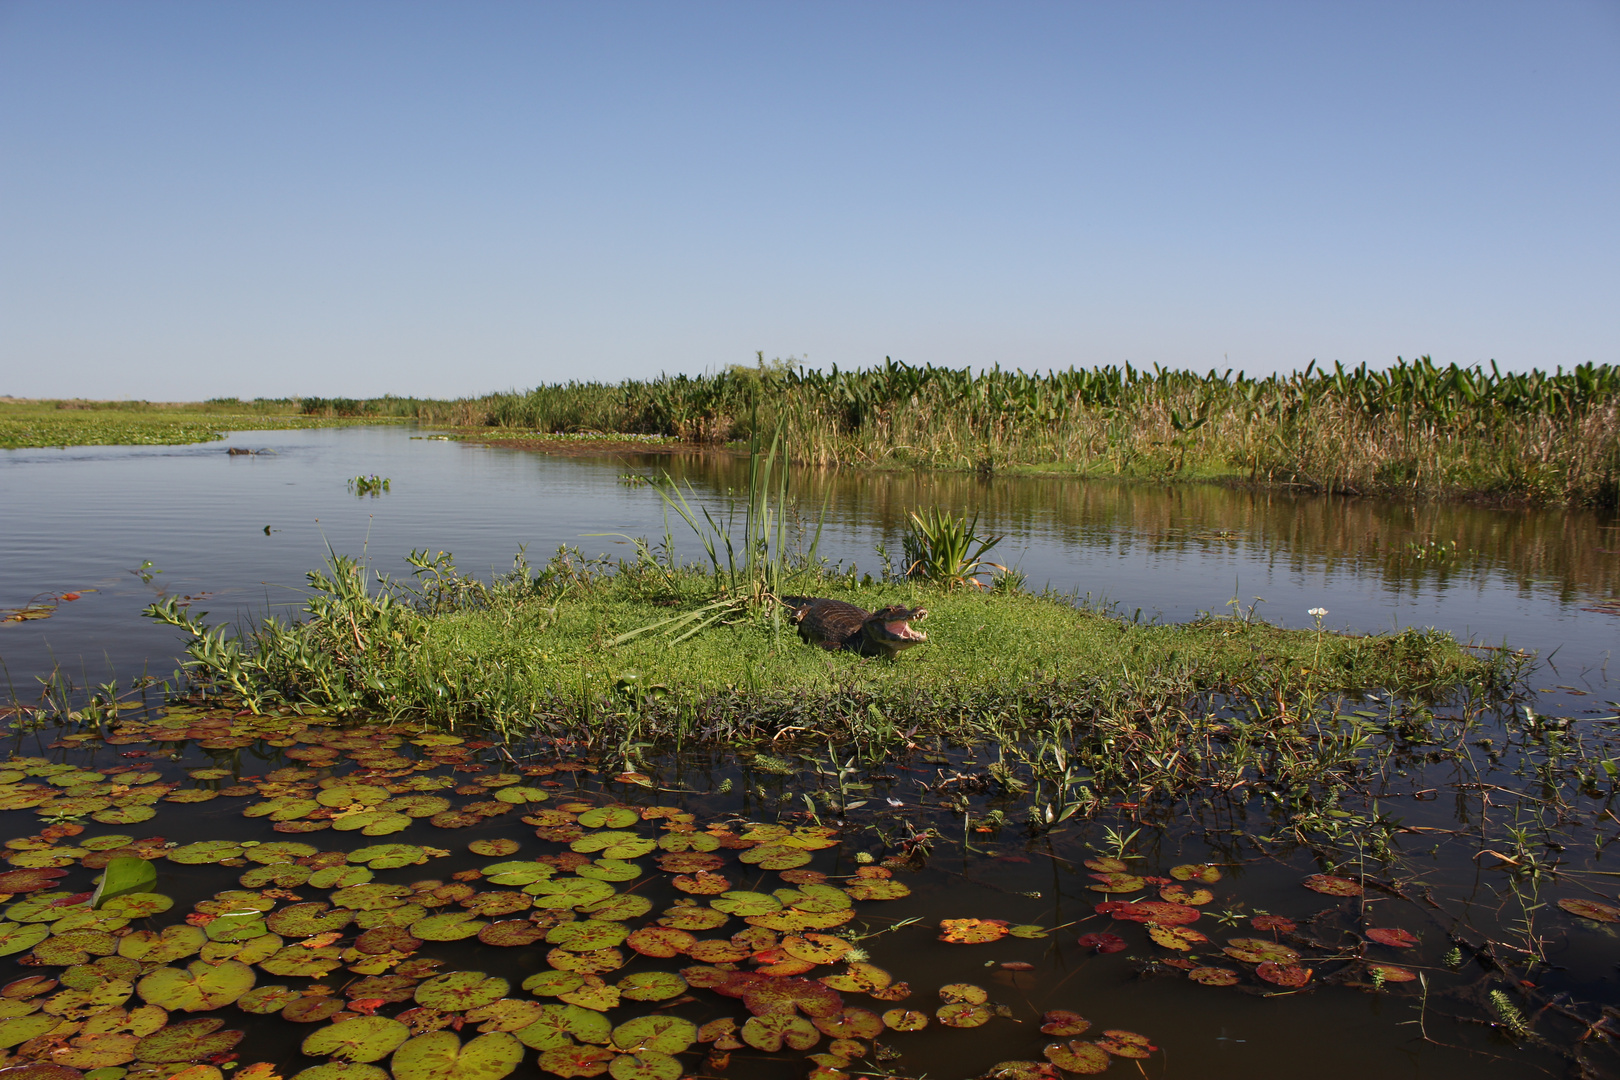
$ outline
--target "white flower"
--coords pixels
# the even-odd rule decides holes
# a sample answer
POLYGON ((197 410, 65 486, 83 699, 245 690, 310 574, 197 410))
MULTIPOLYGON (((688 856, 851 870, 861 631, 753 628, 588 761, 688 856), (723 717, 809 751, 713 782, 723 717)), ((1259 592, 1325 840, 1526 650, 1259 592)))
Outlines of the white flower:
POLYGON ((1316 619, 1322 618, 1328 614, 1328 610, 1321 607, 1313 607, 1306 613, 1316 619))

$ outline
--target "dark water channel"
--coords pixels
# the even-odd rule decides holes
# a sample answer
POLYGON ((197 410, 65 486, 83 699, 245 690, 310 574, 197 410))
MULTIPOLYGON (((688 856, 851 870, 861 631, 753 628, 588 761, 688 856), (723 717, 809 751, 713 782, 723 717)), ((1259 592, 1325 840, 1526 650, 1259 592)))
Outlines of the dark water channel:
MULTIPOLYGON (((1408 762, 1388 776, 1380 801, 1405 823, 1399 867, 1365 867, 1397 888, 1341 899, 1301 887, 1321 866, 1305 848, 1250 843, 1247 833, 1276 831, 1263 809, 1239 799, 1167 820, 1141 820, 1131 805, 1030 839, 1015 823, 974 836, 920 785, 985 766, 997 748, 926 747, 862 772, 871 786, 835 847, 815 852, 814 870, 849 875, 858 854, 893 855, 895 836, 932 825, 943 834, 919 868, 897 873, 912 895, 883 903, 871 926, 921 919, 863 943, 876 962, 916 989, 904 1006, 933 1014, 941 984, 977 982, 1011 1013, 978 1028, 885 1036, 904 1056, 882 1067, 855 1062, 849 1073, 973 1077, 1000 1060, 1041 1058, 1040 1015, 1048 1009, 1075 1009, 1101 1029, 1139 1031, 1160 1048, 1141 1065, 1153 1077, 1466 1077, 1620 1075, 1602 1029, 1587 1032, 1580 1064, 1570 1055, 1583 1033, 1565 1013, 1595 1020, 1620 1003, 1620 926, 1575 917, 1555 906, 1560 897, 1614 901, 1620 868, 1602 847, 1620 828, 1609 786, 1561 803, 1514 770, 1534 756, 1504 756, 1484 778, 1445 762, 1408 762), (1415 949, 1369 948, 1367 958, 1425 974, 1375 991, 1349 972, 1292 994, 1246 977, 1241 987, 1199 986, 1136 926, 1095 916, 1092 871, 1084 866, 1115 835, 1137 830, 1131 873, 1162 876, 1183 863, 1219 864, 1210 913, 1198 923, 1219 963, 1219 943, 1256 934, 1248 918, 1263 911, 1298 921, 1318 942, 1358 940, 1365 927, 1403 928, 1422 940, 1415 949), (1515 880, 1484 850, 1508 827, 1532 828, 1560 838, 1560 875, 1515 880), (1546 959, 1525 981, 1474 957, 1446 964, 1452 934, 1533 938, 1546 959), (937 941, 939 919, 969 917, 1061 927, 1048 937, 954 946, 937 941), (1510 989, 1544 1040, 1507 1031, 1487 994, 1510 989), (1074 943, 1093 930, 1119 933, 1129 948, 1101 955, 1074 943), (1554 821, 1523 816, 1558 803, 1554 821)), ((715 508, 746 474, 735 459, 561 458, 416 438, 400 428, 238 434, 213 446, 9 451, 0 456, 0 606, 20 607, 39 594, 81 593, 45 620, 0 625, 0 660, 18 698, 59 666, 80 686, 170 673, 177 664, 177 635, 137 614, 161 594, 191 596, 216 618, 246 620, 299 605, 303 575, 332 550, 367 554, 377 570, 404 575, 408 549, 452 550, 464 570, 505 569, 522 545, 536 564, 564 543, 591 553, 625 551, 603 532, 658 537, 665 523, 658 493, 622 478, 668 470, 715 508), (390 478, 391 490, 375 498, 351 495, 344 481, 369 473, 390 478), (228 457, 226 446, 272 449, 274 454, 228 457)), ((875 572, 878 543, 897 553, 906 510, 930 504, 979 512, 981 529, 1006 536, 994 555, 1044 585, 1172 622, 1238 604, 1282 625, 1309 626, 1308 608, 1327 607, 1330 628, 1442 627, 1464 639, 1539 652, 1529 706, 1596 747, 1609 739, 1620 693, 1608 666, 1620 625, 1620 523, 1593 515, 1391 503, 1065 480, 845 473, 796 478, 806 519, 828 505, 822 555, 875 572)), ((735 759, 686 754, 652 762, 658 794, 578 771, 558 774, 581 801, 680 805, 704 821, 734 815, 765 822, 803 809, 802 792, 824 782, 802 761, 786 776, 735 759)), ((162 809, 149 824, 88 829, 182 842, 245 836, 240 797, 162 809)), ((431 869, 434 878, 489 862, 467 854, 469 839, 508 837, 539 853, 532 830, 509 815, 451 834, 418 823, 388 839, 455 850, 431 869)), ((203 750, 192 740, 151 761, 168 780, 210 766, 253 777, 293 764, 272 747, 203 750)), ((522 951, 472 944, 430 943, 427 953, 517 982, 541 966, 522 951)), ((50 732, 16 740, 13 752, 102 769, 121 760, 115 747, 52 747, 50 732)), ((183 907, 235 882, 212 865, 164 869, 161 884, 183 907)), ((288 1078, 304 1064, 271 1021, 249 1019, 243 1060, 278 1060, 288 1078)), ((725 1076, 798 1076, 810 1069, 802 1054, 737 1052, 725 1076)), ((39 828, 31 809, 0 811, 0 836, 25 836, 39 828)), ((322 850, 372 843, 353 832, 307 837, 322 850)), ((699 1023, 718 1015, 707 995, 676 1010, 699 1023)), ((379 872, 376 880, 407 883, 427 872, 411 867, 379 872)), ((1135 1061, 1115 1059, 1108 1075, 1136 1073, 1135 1061)), ((686 1074, 704 1073, 701 1055, 685 1055, 686 1074)), ((691 557, 698 550, 674 523, 676 543, 691 557)))

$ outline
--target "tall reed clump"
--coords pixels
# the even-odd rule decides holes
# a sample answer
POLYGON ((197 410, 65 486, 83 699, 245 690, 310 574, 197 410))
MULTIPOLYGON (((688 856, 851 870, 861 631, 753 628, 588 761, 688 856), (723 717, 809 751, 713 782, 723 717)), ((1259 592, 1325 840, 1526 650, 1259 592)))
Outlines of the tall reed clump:
POLYGON ((1590 364, 1549 373, 1437 365, 1427 356, 1380 371, 1339 366, 1266 377, 1110 366, 1032 374, 996 367, 980 372, 889 362, 869 370, 821 372, 780 362, 616 384, 574 382, 420 408, 422 419, 547 432, 595 431, 666 435, 698 443, 731 443, 782 428, 786 451, 796 463, 961 469, 1053 468, 1077 474, 1155 479, 1220 478, 1345 494, 1476 496, 1535 503, 1613 506, 1620 502, 1620 367, 1590 364))

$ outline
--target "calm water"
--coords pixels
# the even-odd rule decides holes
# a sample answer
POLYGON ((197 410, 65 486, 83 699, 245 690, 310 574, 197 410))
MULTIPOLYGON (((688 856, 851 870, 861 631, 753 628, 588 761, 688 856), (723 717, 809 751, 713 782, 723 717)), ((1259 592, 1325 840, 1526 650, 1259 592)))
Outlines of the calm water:
MULTIPOLYGON (((83 683, 174 669, 178 635, 137 615, 163 593, 198 597, 215 618, 248 619, 297 606, 305 572, 327 551, 368 554, 377 570, 404 575, 408 549, 450 550, 465 570, 505 569, 521 546, 537 564, 563 543, 593 553, 626 551, 598 532, 658 536, 665 526, 658 493, 619 478, 669 469, 715 508, 744 476, 735 460, 569 459, 420 439, 399 428, 240 433, 212 446, 11 451, 0 455, 0 503, 5 513, 0 606, 19 606, 38 593, 85 592, 47 621, 0 625, 0 659, 20 694, 59 663, 83 683), (348 494, 345 479, 371 472, 391 478, 392 491, 375 499, 348 494), (228 457, 229 445, 274 449, 272 456, 228 457), (131 572, 146 559, 159 571, 147 583, 131 572)), ((1610 654, 1620 638, 1620 618, 1595 607, 1620 593, 1620 532, 1615 521, 1590 515, 1402 505, 1186 488, 1009 478, 992 480, 845 473, 804 475, 796 481, 809 518, 828 502, 823 555, 875 571, 877 543, 897 552, 906 509, 937 504, 981 513, 981 529, 1006 536, 994 555, 1042 585, 1108 600, 1127 612, 1176 621, 1238 601, 1282 625, 1309 625, 1308 607, 1324 606, 1332 628, 1442 627, 1466 638, 1536 650, 1549 660, 1535 678, 1543 710, 1577 718, 1615 711, 1610 654)), ((1072 930, 994 957, 1035 962, 1031 975, 984 973, 978 954, 932 947, 934 930, 918 927, 880 939, 872 953, 921 987, 962 979, 1000 980, 998 995, 1097 1015, 1099 1025, 1147 1032, 1166 1053, 1149 1063, 1151 1076, 1498 1077, 1562 1074, 1560 1060, 1448 1018, 1471 1012, 1454 1001, 1430 1004, 1428 1035, 1459 1050, 1417 1041, 1412 988, 1376 997, 1342 988, 1273 999, 1213 991, 1176 978, 1134 978, 1127 955, 1089 957, 1072 946, 1072 930)), ((1028 845, 1014 831, 982 842, 983 854, 946 846, 911 883, 922 915, 998 917, 1053 925, 1084 917, 1097 899, 1079 863, 1098 836, 1085 825, 1028 845)), ((1224 889, 1249 905, 1300 919, 1324 905, 1298 886, 1310 863, 1234 849, 1224 889)), ((1584 929, 1550 946, 1569 994, 1619 1005, 1620 939, 1584 929)), ((909 1075, 968 1076, 1002 1058, 1038 1055, 1040 1040, 1024 1032, 999 1048, 979 1033, 940 1031, 928 1050, 902 1063, 909 1075)), ((1478 845, 1459 842, 1434 855, 1434 876, 1469 906, 1502 907, 1501 889, 1473 857, 1478 845)), ((1164 833, 1142 873, 1212 857, 1210 834, 1198 823, 1164 833)), ((1427 963, 1444 951, 1445 918, 1407 910, 1382 923, 1425 933, 1427 963)), ((1402 805, 1409 824, 1454 828, 1471 811, 1443 800, 1402 805)), ((212 838, 230 813, 210 802, 167 836, 179 840, 212 838)), ((734 762, 662 764, 703 772, 705 791, 724 775, 784 791, 782 781, 739 774, 734 762)), ((916 764, 873 792, 911 804, 930 769, 916 764)), ((803 1075, 803 1059, 749 1063, 740 1054, 734 1075, 803 1075)), ((0 828, 33 827, 26 814, 5 814, 0 828)), ((738 807, 764 817, 769 805, 738 807)))

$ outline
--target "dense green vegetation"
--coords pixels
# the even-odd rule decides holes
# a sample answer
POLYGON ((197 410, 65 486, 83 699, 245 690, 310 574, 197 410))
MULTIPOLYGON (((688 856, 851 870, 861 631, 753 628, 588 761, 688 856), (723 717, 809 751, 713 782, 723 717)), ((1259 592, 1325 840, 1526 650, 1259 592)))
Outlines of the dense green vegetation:
POLYGON ((1529 503, 1614 506, 1620 496, 1620 367, 1585 364, 1567 372, 1518 374, 1434 364, 1426 357, 1381 371, 1336 367, 1257 379, 1231 374, 1107 367, 1033 374, 997 368, 980 373, 890 362, 874 370, 820 372, 776 363, 700 376, 679 375, 613 384, 574 382, 450 403, 422 404, 419 417, 433 423, 538 433, 604 431, 674 436, 697 443, 727 443, 785 422, 793 459, 810 464, 1041 471, 1150 479, 1223 479, 1333 493, 1488 498, 1529 503))
POLYGON ((413 556, 421 581, 369 589, 363 567, 346 558, 309 577, 315 589, 301 622, 266 621, 247 641, 236 641, 170 602, 149 612, 191 633, 189 649, 197 676, 260 707, 285 703, 452 724, 479 723, 516 731, 546 730, 580 739, 771 737, 787 729, 807 736, 892 741, 918 731, 959 733, 978 724, 1010 730, 1077 730, 1153 717, 1172 741, 1194 694, 1218 691, 1284 706, 1332 691, 1379 688, 1418 698, 1444 695, 1463 682, 1497 686, 1501 674, 1438 632, 1368 636, 1278 629, 1257 620, 1208 618, 1177 626, 1143 624, 1005 588, 947 590, 901 581, 877 582, 802 570, 793 579, 794 590, 833 596, 873 609, 893 602, 927 606, 930 641, 888 662, 801 644, 779 604, 736 608, 736 619, 680 641, 655 633, 618 638, 713 601, 714 577, 647 559, 611 566, 565 550, 538 573, 523 565, 491 584, 460 576, 446 557, 413 556))
POLYGON ((199 403, 158 403, 143 401, 31 400, 0 398, 0 449, 94 445, 178 445, 219 440, 224 431, 300 428, 399 421, 414 415, 421 403, 392 398, 356 404, 355 410, 341 410, 324 401, 312 405, 298 399, 213 399, 199 403))

